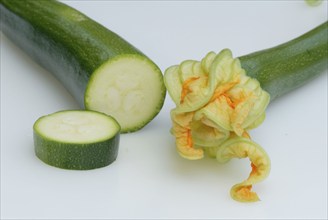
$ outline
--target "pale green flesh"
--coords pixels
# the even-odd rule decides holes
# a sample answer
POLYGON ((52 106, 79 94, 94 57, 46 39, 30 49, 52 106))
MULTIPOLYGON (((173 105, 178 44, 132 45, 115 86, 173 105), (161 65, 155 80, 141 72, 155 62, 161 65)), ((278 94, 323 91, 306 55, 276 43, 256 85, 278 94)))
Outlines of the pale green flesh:
POLYGON ((47 139, 62 143, 85 144, 98 142, 110 139, 115 136, 119 132, 120 128, 116 121, 112 118, 104 114, 99 113, 90 111, 81 111, 77 110, 75 111, 65 111, 59 112, 49 115, 42 117, 35 123, 34 128, 37 133, 41 136, 47 139))
POLYGON ((136 55, 124 55, 116 58, 105 63, 97 70, 93 74, 88 85, 85 96, 85 104, 87 109, 89 109, 105 113, 114 117, 119 123, 122 129, 122 132, 127 132, 139 129, 149 122, 159 111, 163 103, 164 99, 165 89, 162 82, 162 74, 158 68, 143 57, 136 55))

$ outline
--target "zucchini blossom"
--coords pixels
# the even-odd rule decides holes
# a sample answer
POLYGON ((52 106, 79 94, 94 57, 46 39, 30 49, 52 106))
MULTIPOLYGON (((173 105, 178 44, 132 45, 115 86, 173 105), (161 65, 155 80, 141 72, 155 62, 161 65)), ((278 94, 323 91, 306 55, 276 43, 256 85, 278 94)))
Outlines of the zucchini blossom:
POLYGON ((265 117, 265 110, 270 100, 269 94, 263 90, 257 80, 247 76, 238 59, 234 59, 230 50, 226 49, 217 54, 213 52, 208 53, 201 61, 187 60, 178 65, 169 67, 165 72, 164 78, 167 89, 176 106, 171 112, 171 119, 173 124, 171 132, 175 137, 177 151, 183 158, 194 160, 203 158, 206 151, 209 156, 216 157, 219 162, 225 162, 232 158, 243 158, 247 157, 250 158, 252 170, 248 179, 232 187, 230 195, 237 201, 248 202, 260 200, 256 193, 251 191, 252 185, 264 179, 269 174, 270 168, 270 159, 263 149, 257 144, 251 140, 248 131, 260 125, 263 121, 265 117))

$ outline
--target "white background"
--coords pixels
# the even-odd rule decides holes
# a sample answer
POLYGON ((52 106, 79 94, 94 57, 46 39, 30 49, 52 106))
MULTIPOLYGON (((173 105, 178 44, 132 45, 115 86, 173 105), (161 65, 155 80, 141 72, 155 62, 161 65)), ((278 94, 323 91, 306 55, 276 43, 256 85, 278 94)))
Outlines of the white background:
MULTIPOLYGON (((36 64, 1 33, 1 219, 70 219, 147 218, 244 219, 274 219, 322 219, 327 218, 327 71, 301 88, 272 102, 267 109, 267 118, 261 126, 251 132, 252 138, 266 149, 272 161, 271 175, 263 182, 253 187, 260 197, 260 202, 248 204, 236 202, 229 197, 230 187, 247 177, 250 169, 248 160, 233 160, 223 166, 212 159, 189 161, 182 158, 175 151, 174 140, 169 131, 171 125, 169 111, 175 106, 168 95, 161 113, 145 128, 135 133, 122 135, 118 159, 108 167, 89 171, 70 171, 48 166, 35 157, 33 148, 32 127, 35 120, 41 116, 60 110, 78 108, 77 104, 70 95, 51 74, 36 64)), ((64 1, 123 37, 153 59, 163 71, 171 65, 177 64, 186 59, 200 59, 212 50, 216 52, 228 47, 238 56, 280 44, 298 36, 327 20, 327 0, 317 7, 310 7, 301 1, 157 1, 153 2, 145 1, 64 1)))

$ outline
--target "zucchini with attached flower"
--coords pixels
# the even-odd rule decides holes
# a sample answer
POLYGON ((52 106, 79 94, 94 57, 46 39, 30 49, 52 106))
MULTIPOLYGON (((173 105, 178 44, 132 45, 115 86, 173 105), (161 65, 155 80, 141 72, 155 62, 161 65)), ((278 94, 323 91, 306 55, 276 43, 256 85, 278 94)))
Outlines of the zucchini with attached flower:
POLYGON ((187 60, 178 65, 171 66, 165 71, 164 80, 169 93, 177 107, 170 112, 173 125, 171 131, 176 140, 176 147, 179 154, 186 159, 195 160, 203 158, 205 153, 223 163, 233 158, 250 158, 252 170, 247 180, 233 186, 230 192, 233 199, 243 202, 253 202, 259 200, 257 194, 252 191, 252 185, 266 179, 270 171, 270 160, 265 150, 250 138, 248 131, 259 126, 265 118, 265 110, 272 100, 304 84, 327 69, 328 55, 328 23, 326 22, 305 34, 284 44, 237 58, 233 58, 231 51, 226 48, 217 54, 213 52, 208 53, 201 61, 187 60))
POLYGON ((18 45, 40 64, 56 76, 78 102, 82 106, 89 110, 103 112, 116 118, 120 124, 123 132, 132 132, 140 129, 150 122, 159 112, 162 108, 166 92, 161 71, 154 63, 139 50, 116 34, 80 12, 60 2, 52 0, 1 0, 1 26, 3 33, 18 45))

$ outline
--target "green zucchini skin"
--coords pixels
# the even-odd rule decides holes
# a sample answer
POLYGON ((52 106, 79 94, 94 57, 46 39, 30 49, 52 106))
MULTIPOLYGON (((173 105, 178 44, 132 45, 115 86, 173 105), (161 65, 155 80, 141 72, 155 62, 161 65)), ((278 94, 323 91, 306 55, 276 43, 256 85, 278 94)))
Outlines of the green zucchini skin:
POLYGON ((142 123, 134 128, 122 129, 123 132, 130 132, 141 129, 155 117, 161 109, 164 103, 166 91, 162 76, 161 70, 147 57, 139 50, 119 36, 80 12, 62 3, 55 0, 1 0, 0 4, 1 14, 1 25, 3 33, 17 45, 30 55, 34 60, 57 77, 71 95, 75 98, 81 107, 92 110, 96 110, 89 106, 85 99, 89 81, 93 73, 105 63, 126 55, 139 57, 152 66, 161 86, 161 94, 155 93, 162 98, 158 102, 153 114, 142 123))
POLYGON ((301 86, 327 69, 328 61, 328 22, 326 22, 295 39, 272 48, 263 50, 239 57, 242 66, 248 75, 256 79, 260 82, 262 89, 266 90, 270 95, 271 101, 284 94, 301 86))
POLYGON ((120 137, 118 134, 111 139, 93 144, 80 144, 60 143, 52 140, 46 139, 38 134, 37 132, 34 132, 33 138, 34 136, 35 153, 38 158, 47 164, 52 166, 61 168, 65 169, 78 170, 87 170, 99 168, 104 167, 109 165, 115 161, 118 155, 119 141, 120 137))
POLYGON ((84 105, 84 93, 89 79, 94 70, 107 60, 119 54, 126 53, 136 54, 141 53, 131 45, 128 44, 114 33, 88 18, 86 20, 84 15, 62 3, 53 0, 41 1, 2 0, 1 4, 2 20, 2 31, 12 40, 46 69, 53 73, 65 86, 78 102, 79 104, 84 105), (111 39, 115 45, 122 45, 116 49, 110 44, 111 39))

